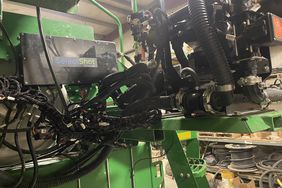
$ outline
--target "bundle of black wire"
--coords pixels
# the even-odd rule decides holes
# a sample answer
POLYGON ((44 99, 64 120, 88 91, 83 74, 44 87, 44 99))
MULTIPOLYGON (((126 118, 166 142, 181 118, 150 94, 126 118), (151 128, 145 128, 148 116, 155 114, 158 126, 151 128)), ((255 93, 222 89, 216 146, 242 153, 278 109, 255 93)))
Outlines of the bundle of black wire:
POLYGON ((264 188, 263 180, 265 176, 268 176, 268 187, 271 188, 275 188, 274 183, 276 179, 279 179, 279 176, 276 175, 282 175, 282 171, 281 167, 282 163, 282 159, 277 161, 273 160, 264 160, 258 163, 257 162, 257 167, 262 170, 264 170, 260 178, 259 183, 260 188, 264 188), (272 165, 265 165, 265 163, 272 163, 272 165))
MULTIPOLYGON (((81 114, 82 109, 86 109, 84 113, 88 113, 89 108, 95 108, 100 103, 110 97, 117 99, 126 94, 121 92, 120 87, 125 86, 132 88, 141 87, 145 88, 145 94, 142 98, 138 97, 133 98, 131 103, 138 101, 151 95, 154 91, 151 78, 149 74, 150 71, 145 64, 136 64, 131 68, 123 72, 110 75, 102 80, 97 96, 87 101, 83 101, 79 104, 79 108, 75 107, 71 110, 67 108, 60 86, 57 81, 53 70, 51 64, 46 44, 41 21, 40 8, 36 7, 39 31, 48 65, 58 92, 60 98, 65 108, 66 113, 64 114, 56 110, 54 106, 48 103, 48 98, 39 91, 28 88, 23 89, 23 86, 14 78, 0 78, 0 96, 4 101, 12 99, 16 105, 23 104, 33 105, 34 104, 38 105, 41 112, 48 121, 58 138, 72 138, 82 141, 93 141, 93 136, 98 136, 93 133, 102 132, 97 143, 97 147, 87 152, 79 158, 75 165, 68 168, 61 172, 55 177, 38 178, 38 159, 55 156, 75 142, 71 142, 60 145, 56 145, 46 150, 35 151, 33 147, 31 130, 37 128, 30 121, 26 127, 18 127, 15 129, 9 129, 8 127, 10 116, 8 111, 6 116, 7 120, 5 128, 0 130, 3 133, 0 142, 0 147, 2 143, 7 147, 18 152, 22 167, 21 170, 21 175, 12 187, 51 187, 60 185, 67 182, 75 180, 89 173, 98 167, 107 157, 111 151, 114 143, 119 137, 112 137, 107 141, 101 138, 106 136, 119 130, 128 130, 149 124, 156 119, 160 119, 161 116, 158 110, 151 109, 148 111, 119 117, 104 115, 102 111, 93 115, 102 114, 99 118, 109 123, 108 130, 96 130, 94 124, 98 122, 92 122, 88 125, 86 130, 78 131, 67 127, 65 121, 72 123, 77 121, 77 117, 81 114), (22 154, 30 154, 33 162, 33 174, 32 181, 28 182, 24 180, 25 168, 25 162, 22 154), (18 142, 18 132, 26 132, 26 138, 29 150, 22 149, 18 142), (14 133, 15 141, 15 146, 5 140, 5 133, 14 133), (87 134, 91 136, 88 137, 84 136, 87 134), (113 94, 117 94, 115 98, 113 94)), ((137 90, 129 89, 127 94, 132 95, 137 90)), ((122 107, 126 107, 128 101, 122 101, 122 107)), ((91 110, 89 113, 93 113, 91 110)))

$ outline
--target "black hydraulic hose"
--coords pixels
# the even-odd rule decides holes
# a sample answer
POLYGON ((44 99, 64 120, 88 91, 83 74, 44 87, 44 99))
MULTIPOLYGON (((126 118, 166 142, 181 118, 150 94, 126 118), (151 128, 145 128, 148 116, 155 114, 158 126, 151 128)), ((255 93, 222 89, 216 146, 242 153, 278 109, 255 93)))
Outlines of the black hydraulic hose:
POLYGON ((181 41, 175 40, 177 41, 172 41, 172 47, 175 53, 176 57, 180 64, 181 64, 182 68, 188 67, 189 66, 189 62, 183 50, 183 41, 181 41))
POLYGON ((127 70, 123 72, 114 73, 107 76, 102 80, 101 87, 108 87, 112 84, 119 81, 122 81, 127 78, 134 77, 137 75, 138 75, 142 73, 146 73, 150 71, 149 70, 146 64, 142 63, 140 63, 131 67, 127 70))
POLYGON ((106 99, 111 96, 112 93, 116 90, 123 86, 133 84, 140 82, 140 79, 133 79, 129 80, 124 80, 120 82, 115 83, 112 85, 106 90, 104 90, 95 97, 90 100, 86 102, 81 106, 85 107, 88 107, 93 104, 106 99))
POLYGON ((98 146, 92 150, 88 152, 83 156, 76 162, 75 166, 65 171, 64 174, 67 174, 73 172, 79 168, 77 167, 81 168, 81 166, 82 166, 88 161, 95 156, 96 153, 104 147, 101 145, 98 146))
POLYGON ((162 10, 158 8, 154 10, 154 15, 158 24, 158 26, 156 32, 158 32, 158 35, 156 43, 157 49, 157 55, 160 60, 163 69, 165 74, 165 77, 175 91, 177 91, 182 87, 183 83, 180 77, 176 71, 172 64, 171 52, 169 36, 170 36, 169 31, 169 21, 167 16, 162 10))
POLYGON ((26 137, 28 145, 31 155, 33 163, 33 175, 31 183, 29 184, 29 188, 34 188, 36 184, 38 177, 38 163, 36 155, 34 149, 32 141, 32 138, 31 131, 27 131, 26 133, 26 137))
MULTIPOLYGON (((14 188, 18 188, 21 184, 24 178, 24 174, 26 170, 25 166, 25 162, 24 158, 23 153, 20 146, 18 137, 18 133, 16 132, 14 135, 14 139, 17 150, 21 163, 21 173, 20 177, 17 182, 13 187, 14 188)), ((18 123, 17 127, 17 129, 19 125, 18 123)))
MULTIPOLYGON (((64 146, 56 145, 52 147, 47 149, 41 150, 39 150, 35 151, 36 155, 45 155, 49 153, 53 153, 55 151, 59 150, 64 146)), ((4 145, 8 148, 12 150, 17 151, 17 147, 8 142, 9 141, 4 140, 3 142, 3 146, 4 145)), ((26 150, 21 148, 21 149, 24 155, 25 154, 31 154, 29 150, 26 150)), ((71 145, 70 143, 69 147, 71 145)))
POLYGON ((189 13, 192 19, 193 27, 201 46, 203 50, 206 55, 207 59, 216 81, 219 86, 228 86, 228 89, 224 89, 220 91, 220 95, 223 100, 221 105, 224 106, 231 104, 232 100, 232 89, 233 85, 233 80, 230 68, 223 48, 220 42, 216 33, 216 30, 210 23, 205 2, 205 0, 188 0, 188 7, 189 13))
POLYGON ((6 106, 8 109, 8 111, 7 111, 4 123, 5 123, 5 126, 2 133, 0 140, 0 150, 2 146, 4 141, 5 141, 6 136, 8 129, 9 123, 10 125, 9 119, 10 121, 10 116, 12 112, 12 111, 11 107, 10 107, 6 105, 6 106))
MULTIPOLYGON (((46 188, 55 187, 78 179, 88 174, 97 168, 101 164, 104 162, 104 161, 108 156, 112 150, 112 147, 110 146, 105 146, 100 153, 97 158, 96 158, 90 163, 87 166, 80 168, 73 174, 64 175, 56 177, 46 178, 42 179, 38 179, 38 181, 35 187, 38 188, 46 188)), ((28 185, 24 185, 23 188, 28 188, 28 185)))
POLYGON ((143 111, 147 111, 149 109, 165 109, 169 110, 170 109, 175 108, 174 100, 172 96, 155 96, 157 97, 152 97, 139 100, 133 103, 126 107, 127 108, 123 111, 123 115, 132 115, 143 111))
POLYGON ((200 80, 197 74, 194 69, 193 69, 189 67, 185 67, 185 68, 181 70, 181 76, 183 77, 187 76, 187 74, 191 76, 192 76, 193 80, 194 78, 195 84, 198 88, 199 86, 200 88, 200 80))
POLYGON ((68 110, 67 105, 65 100, 64 97, 63 92, 62 94, 61 88, 58 82, 52 66, 50 58, 47 47, 46 42, 42 25, 41 14, 40 7, 38 6, 37 5, 36 10, 38 26, 40 37, 42 44, 42 45, 47 62, 49 70, 50 70, 51 75, 54 82, 59 95, 59 97, 63 105, 66 112, 67 114, 68 110))

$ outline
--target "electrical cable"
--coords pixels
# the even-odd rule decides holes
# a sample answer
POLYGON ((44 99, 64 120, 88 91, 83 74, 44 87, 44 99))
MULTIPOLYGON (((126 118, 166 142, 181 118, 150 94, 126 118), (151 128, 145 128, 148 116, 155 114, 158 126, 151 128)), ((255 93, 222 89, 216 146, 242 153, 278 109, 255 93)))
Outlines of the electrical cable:
MULTIPOLYGON (((25 132, 32 129, 33 128, 19 128, 18 130, 16 129, 10 129, 6 128, 7 126, 5 128, 1 128, 0 131, 0 133, 6 134, 7 133, 12 133, 19 132, 17 133, 21 132, 25 132)), ((4 143, 4 139, 2 142, 4 143)))
POLYGON ((37 21, 38 23, 39 32, 43 48, 47 62, 50 72, 54 82, 60 98, 66 113, 68 113, 68 108, 66 102, 64 98, 64 96, 61 90, 61 88, 58 82, 51 63, 48 51, 44 34, 42 24, 41 14, 40 7, 38 6, 36 6, 37 21))
POLYGON ((7 111, 5 119, 5 126, 2 133, 0 143, 0 148, 2 147, 4 140, 5 142, 6 135, 8 131, 8 127, 10 122, 9 121, 12 110, 8 105, 6 105, 7 109, 7 111))
MULTIPOLYGON (((42 150, 38 150, 34 152, 38 155, 44 155, 48 153, 50 153, 54 151, 58 150, 63 146, 56 145, 54 146, 53 146, 50 148, 42 150)), ((12 150, 17 151, 16 147, 7 141, 6 140, 3 142, 3 146, 4 145, 8 148, 12 150)), ((29 150, 21 149, 24 154, 31 154, 29 150)), ((24 132, 30 131, 32 129, 28 129, 24 132)), ((67 146, 69 146, 72 144, 70 142, 70 145, 67 144, 67 146)))
MULTIPOLYGON (((270 188, 274 187, 274 185, 273 185, 275 181, 276 180, 272 180, 274 179, 273 173, 270 172, 268 176, 268 183, 270 188)), ((279 169, 280 170, 278 167, 279 167, 279 166, 282 162, 282 160, 280 160, 275 163, 274 164, 272 167, 272 169, 279 169)), ((281 168, 281 173, 282 173, 282 169, 281 168)))
POLYGON ((124 54, 124 58, 133 66, 137 64, 129 57, 130 56, 125 55, 124 54))
POLYGON ((69 169, 65 171, 64 170, 64 174, 67 174, 73 172, 78 169, 82 167, 85 163, 95 156, 96 153, 104 147, 101 145, 98 146, 92 150, 88 152, 77 161, 76 162, 75 166, 74 167, 69 169))
POLYGON ((165 156, 169 153, 173 146, 173 140, 172 143, 169 147, 166 152, 158 156, 154 157, 143 158, 138 160, 134 162, 132 170, 134 170, 136 165, 140 162, 146 160, 158 159, 165 156))
MULTIPOLYGON (((65 174, 72 172, 74 172, 78 169, 82 168, 88 161, 94 157, 97 153, 98 152, 102 149, 107 145, 108 141, 104 141, 104 143, 99 145, 93 149, 89 151, 77 161, 76 162, 75 166, 69 169, 64 171, 65 174)), ((119 132, 112 141, 113 142, 117 141, 120 137, 121 135, 119 132)))
MULTIPOLYGON (((112 147, 110 146, 104 146, 104 147, 96 158, 84 167, 80 168, 72 174, 70 174, 64 175, 66 174, 55 176, 56 177, 42 178, 38 179, 38 181, 35 187, 38 188, 46 188, 58 186, 68 182, 76 180, 88 174, 94 170, 104 162, 104 161, 108 156, 112 150, 112 147)), ((22 188, 31 188, 27 185, 23 185, 22 188)))
MULTIPOLYGON (((263 181, 264 176, 266 176, 268 174, 277 173, 282 174, 282 169, 277 169, 277 166, 282 163, 282 159, 278 161, 272 166, 272 168, 270 169, 265 171, 261 176, 259 180, 259 184, 260 188, 264 188, 263 181)), ((274 187, 270 184, 270 182, 269 180, 270 188, 274 187)))
MULTIPOLYGON (((31 136, 31 131, 27 131, 26 133, 26 137, 28 145, 28 147, 30 151, 33 163, 33 174, 32 181, 30 183, 29 188, 34 188, 36 184, 38 176, 38 163, 36 155, 34 149, 31 137, 32 135, 31 136)), ((27 123, 29 124, 32 122, 27 123)))
POLYGON ((0 24, 0 28, 8 41, 9 44, 15 59, 16 67, 15 74, 13 75, 17 75, 17 74, 19 70, 19 57, 18 57, 16 49, 11 40, 6 29, 5 28, 5 27, 1 21, 0 24))
POLYGON ((104 91, 100 93, 95 97, 91 99, 87 102, 83 104, 83 106, 88 107, 90 106, 88 105, 91 105, 103 100, 109 97, 110 97, 111 94, 116 90, 125 85, 135 84, 137 80, 140 80, 138 79, 133 79, 131 80, 124 80, 120 82, 118 82, 114 84, 106 91, 104 91))
MULTIPOLYGON (((124 72, 114 73, 106 77, 101 81, 101 85, 99 91, 99 92, 96 96, 89 100, 81 103, 79 104, 80 108, 73 108, 69 113, 69 115, 72 116, 72 114, 80 112, 80 109, 84 107, 85 108, 89 107, 89 105, 93 105, 101 101, 102 101, 111 96, 112 93, 119 89, 123 86, 136 84, 136 82, 142 83, 144 84, 146 80, 142 81, 138 78, 142 75, 139 75, 143 73, 148 73, 149 71, 148 67, 145 64, 141 63, 140 64, 136 64, 136 65, 131 67, 126 71, 124 72)), ((73 103, 73 104, 68 105, 68 109, 69 108, 77 103, 73 103)), ((152 83, 147 81, 149 85, 152 83)))
MULTIPOLYGON (((39 160, 43 159, 57 156, 61 154, 62 154, 63 151, 69 147, 69 145, 65 145, 67 146, 59 146, 61 147, 56 150, 53 150, 52 152, 40 155, 41 156, 37 156, 37 160, 39 160)), ((21 165, 21 163, 17 163, 15 164, 3 166, 0 167, 4 168, 7 168, 19 165, 21 165)), ((29 161, 25 161, 25 163, 29 163, 33 161, 31 160, 27 160, 29 161)), ((26 154, 30 154, 29 150, 26 154)), ((35 151, 36 153, 39 151, 35 151)))
MULTIPOLYGON (((23 153, 22 151, 19 143, 18 132, 15 132, 14 137, 15 144, 17 148, 18 153, 21 163, 21 173, 20 177, 17 182, 13 187, 14 188, 18 188, 22 182, 24 178, 24 174, 26 170, 25 166, 25 162, 24 158, 23 153)), ((20 121, 17 125, 17 129, 19 127, 20 121)))

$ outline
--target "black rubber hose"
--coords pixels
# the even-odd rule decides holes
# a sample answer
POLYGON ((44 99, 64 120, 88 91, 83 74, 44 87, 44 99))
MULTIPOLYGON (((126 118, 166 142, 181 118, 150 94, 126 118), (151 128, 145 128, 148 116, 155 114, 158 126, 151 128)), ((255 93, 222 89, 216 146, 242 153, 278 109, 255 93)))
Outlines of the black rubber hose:
MULTIPOLYGON (((56 145, 52 147, 47 149, 35 151, 36 155, 45 155, 49 153, 52 153, 61 149, 62 148, 64 147, 62 146, 56 145)), ((4 145, 8 148, 12 150, 17 151, 17 147, 13 145, 7 141, 5 141, 7 140, 3 141, 3 145, 4 145)), ((30 154, 30 151, 28 150, 22 149, 21 147, 21 149, 24 155, 25 154, 30 154)), ((29 130, 31 130, 29 129, 27 130, 25 130, 25 132, 29 130)), ((71 144, 70 142, 69 147, 71 144)))
POLYGON ((104 146, 100 145, 98 146, 92 150, 88 152, 77 161, 74 167, 67 169, 64 173, 64 174, 68 174, 75 171, 76 169, 77 171, 77 168, 82 166, 86 163, 92 158, 96 155, 97 152, 103 148, 103 147, 104 146))
POLYGON ((174 40, 176 41, 172 41, 172 47, 175 53, 176 57, 180 64, 181 64, 182 68, 188 67, 189 66, 189 62, 183 50, 183 41, 182 41, 174 40))
POLYGON ((196 87, 200 87, 200 80, 197 74, 194 69, 193 69, 189 67, 186 67, 182 69, 181 72, 181 77, 184 77, 188 75, 192 76, 192 77, 194 80, 196 87))
MULTIPOLYGON (((101 164, 104 162, 104 161, 108 156, 112 150, 112 147, 110 146, 105 146, 100 153, 97 158, 96 158, 90 163, 87 166, 80 168, 77 169, 74 174, 63 175, 58 177, 55 177, 40 179, 39 178, 35 187, 38 188, 46 188, 55 187, 78 179, 88 174, 97 168, 101 164)), ((24 185, 21 187, 25 188, 29 188, 29 186, 28 185, 24 185)))
POLYGON ((6 106, 8 109, 8 111, 7 111, 4 123, 5 123, 5 126, 2 133, 0 140, 0 150, 2 146, 3 144, 3 143, 5 140, 7 134, 9 123, 10 125, 9 119, 10 121, 10 116, 12 112, 12 111, 11 107, 10 107, 6 105, 6 106))
MULTIPOLYGON (((216 29, 211 26, 208 15, 207 10, 205 3, 205 0, 188 0, 188 7, 189 13, 192 19, 193 27, 201 46, 203 50, 206 55, 207 59, 216 81, 219 86, 230 85, 234 86, 230 67, 229 66, 224 50, 220 42, 216 33, 216 29)), ((224 102, 220 105, 225 106, 231 104, 232 100, 232 91, 227 91, 225 92, 219 92, 224 102)))
POLYGON ((38 163, 36 155, 34 149, 32 141, 32 138, 31 131, 27 131, 26 133, 26 137, 28 145, 31 155, 33 163, 33 174, 32 181, 30 183, 29 188, 34 188, 36 184, 38 177, 38 163))
MULTIPOLYGON (((16 183, 17 184, 13 185, 13 188, 18 188, 21 184, 23 182, 24 176, 26 170, 25 166, 25 162, 22 150, 21 149, 18 136, 18 135, 17 131, 14 135, 14 139, 17 150, 21 163, 21 173, 20 177, 16 183)), ((17 129, 19 125, 18 123, 17 127, 17 129)))
POLYGON ((156 20, 158 24, 156 25, 158 26, 156 30, 157 34, 156 47, 157 45, 157 56, 160 57, 161 64, 165 74, 165 77, 172 87, 175 92, 176 92, 183 86, 183 82, 173 66, 172 61, 171 54, 170 39, 169 41, 170 36, 169 31, 169 21, 167 15, 160 9, 158 8, 154 10, 154 15, 156 20))
POLYGON ((47 45, 45 38, 43 29, 42 24, 41 11, 39 6, 37 6, 36 9, 37 18, 39 33, 43 49, 44 53, 47 63, 48 67, 55 85, 59 95, 59 97, 61 101, 62 105, 63 105, 66 112, 67 114, 68 110, 67 105, 63 94, 61 90, 61 88, 58 82, 54 71, 52 65, 50 57, 48 51, 47 45))
POLYGON ((101 83, 101 87, 108 87, 112 84, 119 81, 123 81, 123 80, 131 77, 135 77, 137 75, 142 73, 146 73, 150 71, 149 70, 146 64, 142 63, 140 63, 131 67, 127 70, 123 72, 114 73, 107 76, 103 79, 101 83))

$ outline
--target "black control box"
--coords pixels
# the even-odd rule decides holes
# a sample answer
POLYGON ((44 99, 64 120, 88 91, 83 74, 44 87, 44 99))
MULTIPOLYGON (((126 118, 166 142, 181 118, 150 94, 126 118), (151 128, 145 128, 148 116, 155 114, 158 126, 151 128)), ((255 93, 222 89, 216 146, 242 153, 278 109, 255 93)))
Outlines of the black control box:
MULTIPOLYGON (((52 66, 58 82, 60 84, 80 85, 85 84, 95 83, 102 79, 109 74, 117 71, 117 62, 116 47, 113 42, 99 41, 91 41, 60 37, 46 36, 46 43, 52 66)), ((54 81, 51 75, 43 49, 42 42, 39 35, 33 34, 22 34, 20 38, 21 51, 22 55, 22 64, 20 65, 21 73, 25 85, 54 85, 54 81)))

